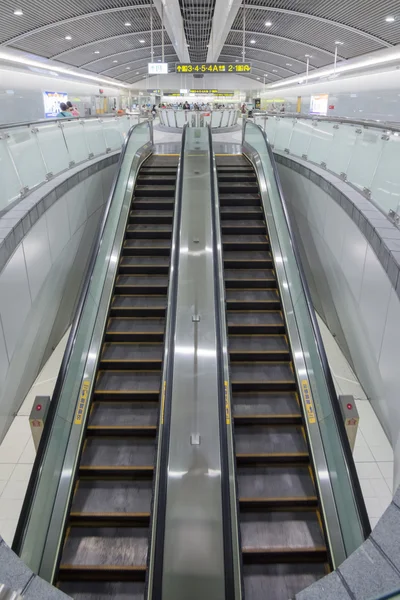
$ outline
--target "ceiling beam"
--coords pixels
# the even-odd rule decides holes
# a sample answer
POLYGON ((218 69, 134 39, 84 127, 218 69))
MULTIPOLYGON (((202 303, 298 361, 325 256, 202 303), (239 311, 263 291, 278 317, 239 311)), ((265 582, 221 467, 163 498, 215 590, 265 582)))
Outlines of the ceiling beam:
POLYGON ((298 11, 267 6, 262 6, 248 5, 246 9, 253 10, 260 10, 281 13, 301 17, 310 19, 341 28, 353 34, 360 35, 385 47, 392 47, 395 45, 389 43, 374 35, 354 27, 326 18, 305 13, 298 11))
POLYGON ((174 47, 177 55, 181 63, 189 63, 190 61, 187 42, 185 34, 183 21, 179 3, 179 0, 154 0, 154 4, 168 34, 172 44, 174 47))
MULTIPOLYGON (((331 57, 335 57, 335 53, 324 49, 317 46, 312 45, 306 42, 285 37, 274 34, 250 31, 246 30, 246 34, 251 35, 277 39, 283 41, 287 43, 293 43, 302 45, 327 55, 331 57)), ((231 33, 237 33, 242 34, 242 30, 237 30, 231 29, 231 33)), ((341 60, 346 60, 346 59, 338 54, 341 60)), ((249 46, 254 47, 255 46, 249 46)))
POLYGON ((151 8, 152 4, 139 5, 130 5, 102 10, 86 13, 51 23, 25 32, 6 41, 1 44, 5 46, 12 45, 21 40, 38 33, 66 24, 70 24, 84 19, 130 10, 151 8))
POLYGON ((215 4, 212 27, 209 42, 206 62, 212 63, 217 61, 230 30, 241 5, 241 0, 232 0, 229 2, 226 0, 215 0, 215 4))

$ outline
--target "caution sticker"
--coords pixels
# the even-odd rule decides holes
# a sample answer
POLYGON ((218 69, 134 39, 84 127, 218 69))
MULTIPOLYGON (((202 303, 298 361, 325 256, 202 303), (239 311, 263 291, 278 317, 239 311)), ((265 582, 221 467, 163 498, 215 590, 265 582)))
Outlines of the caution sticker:
POLYGON ((164 412, 165 402, 166 386, 166 382, 164 379, 163 383, 161 399, 161 424, 164 424, 164 412))
POLYGON ((229 392, 228 381, 224 381, 225 395, 225 406, 226 420, 226 424, 230 426, 231 420, 230 413, 229 396, 229 392))
POLYGON ((85 379, 82 384, 82 386, 79 400, 74 423, 77 425, 81 425, 82 424, 85 406, 87 401, 90 384, 90 379, 85 379))
POLYGON ((308 380, 304 379, 301 383, 304 398, 306 407, 306 411, 309 423, 316 423, 316 419, 313 402, 311 396, 309 384, 308 380))

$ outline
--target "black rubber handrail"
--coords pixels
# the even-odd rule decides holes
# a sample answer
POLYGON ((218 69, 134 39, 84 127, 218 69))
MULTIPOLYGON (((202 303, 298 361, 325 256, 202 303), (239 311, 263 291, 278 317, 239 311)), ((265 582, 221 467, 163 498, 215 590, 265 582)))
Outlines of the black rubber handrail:
MULTIPOLYGON (((346 431, 333 380, 312 301, 311 295, 291 225, 275 159, 266 134, 262 127, 254 123, 250 123, 259 129, 263 137, 273 170, 275 180, 280 198, 292 248, 296 261, 309 315, 311 320, 314 336, 326 383, 344 455, 345 462, 349 475, 350 483, 363 533, 364 539, 368 538, 371 532, 371 527, 356 469, 351 449, 346 431)), ((248 122, 245 122, 245 128, 248 122)))
POLYGON ((172 395, 175 347, 175 337, 177 310, 178 277, 180 250, 180 229, 182 209, 184 170, 184 160, 186 137, 188 123, 183 128, 176 191, 176 198, 173 233, 176 239, 172 239, 173 254, 171 258, 170 271, 170 282, 168 292, 171 302, 167 319, 171 320, 164 343, 164 351, 168 348, 167 360, 163 368, 162 386, 166 382, 164 401, 164 419, 160 453, 160 464, 156 466, 160 474, 159 479, 157 502, 157 513, 155 525, 156 530, 153 542, 155 546, 154 552, 152 600, 162 600, 162 592, 164 556, 165 528, 168 475, 168 465, 171 423, 172 395))
MULTIPOLYGON (((121 168, 130 139, 136 128, 144 124, 140 123, 133 126, 129 131, 121 151, 116 173, 98 234, 92 248, 90 259, 81 289, 65 351, 54 389, 45 425, 39 445, 22 507, 13 542, 12 549, 16 554, 20 554, 25 533, 34 500, 39 477, 43 469, 45 454, 60 400, 62 390, 69 367, 73 349, 88 293, 97 257, 103 238, 105 227, 107 222, 116 188, 119 180, 121 168)), ((151 129, 149 123, 150 135, 151 139, 151 129)))
POLYGON ((226 319, 225 315, 220 315, 219 273, 217 257, 218 252, 216 239, 217 229, 215 214, 216 195, 214 172, 212 130, 208 123, 210 177, 211 179, 211 203, 213 246, 213 264, 215 288, 215 311, 218 373, 218 399, 221 469, 221 485, 222 519, 225 574, 225 599, 230 600, 235 599, 232 535, 230 491, 230 477, 227 451, 228 445, 226 419, 224 374, 223 347, 221 337, 222 319, 226 319))

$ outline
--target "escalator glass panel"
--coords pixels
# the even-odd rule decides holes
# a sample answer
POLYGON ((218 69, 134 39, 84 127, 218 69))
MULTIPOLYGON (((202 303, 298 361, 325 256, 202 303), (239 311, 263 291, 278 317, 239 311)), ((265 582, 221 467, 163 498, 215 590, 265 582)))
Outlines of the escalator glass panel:
POLYGON ((162 367, 176 177, 178 156, 153 155, 141 167, 135 188, 106 326, 87 428, 82 450, 58 573, 58 586, 75 600, 128 597, 137 600, 144 598, 155 464, 162 367))
POLYGON ((239 519, 245 600, 258 600, 267 597, 277 600, 286 600, 330 571, 330 561, 311 459, 284 317, 256 174, 251 164, 241 155, 216 156, 220 204, 229 354, 239 506, 239 519))

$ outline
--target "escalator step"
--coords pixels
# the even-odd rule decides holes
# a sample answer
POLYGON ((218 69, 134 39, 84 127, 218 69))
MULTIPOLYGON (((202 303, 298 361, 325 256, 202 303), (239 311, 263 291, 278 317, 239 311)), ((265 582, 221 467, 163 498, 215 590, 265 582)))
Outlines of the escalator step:
POLYGON ((145 437, 139 436, 127 436, 118 438, 110 436, 101 437, 91 436, 87 437, 81 459, 80 470, 87 474, 91 472, 95 473, 97 472, 101 473, 103 469, 107 469, 111 472, 114 472, 117 477, 122 474, 137 470, 141 470, 145 468, 154 468, 155 455, 156 451, 156 443, 154 437, 145 437))
POLYGON ((254 185, 258 182, 254 171, 231 171, 227 173, 225 172, 218 171, 218 181, 220 185, 229 182, 236 186, 237 183, 249 183, 250 185, 254 185))
POLYGON ((237 470, 237 475, 239 498, 242 503, 244 500, 287 499, 302 499, 313 498, 316 502, 316 494, 314 485, 311 474, 310 467, 301 465, 293 466, 286 465, 285 467, 277 466, 239 467, 237 470))
POLYGON ((117 426, 156 426, 159 413, 159 404, 157 401, 153 402, 148 401, 142 402, 129 400, 124 402, 93 402, 89 419, 89 427, 99 427, 112 425, 117 426))
POLYGON ((77 573, 92 576, 96 573, 98 577, 106 575, 115 579, 127 578, 132 579, 145 578, 148 541, 148 527, 71 527, 65 542, 59 575, 63 579, 68 573, 69 577, 77 573))
POLYGON ((147 343, 134 342, 130 343, 104 343, 100 363, 100 369, 138 369, 161 370, 163 354, 163 345, 160 343, 147 343))
POLYGON ((101 517, 121 515, 150 517, 152 490, 153 483, 151 479, 121 480, 83 479, 79 479, 76 486, 71 511, 71 516, 76 519, 78 517, 82 518, 86 516, 101 517))
POLYGON ((96 395, 114 392, 117 394, 122 392, 131 394, 133 400, 139 395, 145 395, 156 396, 157 400, 160 389, 161 371, 145 370, 108 370, 100 370, 97 377, 95 392, 96 395))
POLYGON ((157 198, 154 197, 148 198, 135 197, 133 200, 133 209, 138 210, 158 211, 159 210, 173 210, 174 204, 174 198, 165 197, 157 198))
POLYGON ((258 194, 259 190, 258 185, 256 180, 252 181, 244 182, 236 182, 232 186, 232 182, 219 182, 218 187, 220 194, 227 194, 231 193, 233 188, 237 194, 242 192, 248 194, 258 194))
POLYGON ((266 235, 266 229, 265 224, 262 218, 258 219, 230 219, 222 220, 221 224, 222 234, 225 235, 229 234, 232 235, 249 235, 247 234, 258 235, 262 234, 266 235))
POLYGON ((156 211, 148 210, 137 210, 135 206, 134 208, 130 213, 129 219, 129 223, 134 224, 172 224, 173 220, 173 211, 161 210, 156 211))
POLYGON ((151 275, 156 274, 161 274, 168 275, 169 271, 170 263, 169 257, 165 256, 151 256, 147 257, 141 256, 123 256, 120 262, 118 272, 121 274, 147 274, 151 275))
POLYGON ((270 360, 275 361, 289 361, 291 357, 286 335, 261 335, 257 333, 257 335, 229 335, 229 355, 231 361, 261 360, 264 361, 270 360))
POLYGON ((57 587, 66 594, 77 600, 103 600, 115 598, 134 600, 144 600, 145 590, 145 582, 105 581, 62 581, 57 587))
POLYGON ((122 250, 122 255, 133 255, 137 256, 142 255, 150 255, 148 254, 156 255, 169 256, 171 248, 171 239, 128 239, 125 240, 122 250))
POLYGON ((327 565, 323 563, 306 563, 302 562, 301 564, 292 563, 264 564, 249 564, 243 565, 243 576, 244 592, 245 598, 255 600, 261 600, 268 597, 277 600, 285 600, 296 597, 295 595, 326 575, 329 571, 327 565))
POLYGON ((248 417, 254 415, 258 416, 263 415, 278 414, 297 415, 301 414, 296 392, 267 392, 236 392, 232 394, 233 408, 233 413, 235 417, 248 417))
POLYGON ((165 314, 167 303, 166 295, 149 295, 116 295, 113 297, 112 304, 110 308, 110 315, 116 317, 147 317, 151 316, 158 317, 165 317, 165 314))
POLYGON ((275 555, 279 562, 287 562, 281 559, 285 557, 289 563, 292 559, 291 555, 295 554, 298 561, 299 555, 303 554, 302 561, 307 562, 314 553, 317 560, 327 561, 327 553, 324 538, 316 511, 310 510, 301 511, 251 512, 240 512, 240 523, 242 550, 244 561, 248 558, 254 561, 255 556, 246 558, 246 554, 252 554, 275 555))
POLYGON ((284 334, 286 330, 282 315, 280 311, 254 311, 250 312, 246 311, 228 311, 227 316, 228 334, 284 334))
POLYGON ((228 310, 266 310, 281 309, 281 303, 279 294, 277 288, 264 289, 260 288, 250 289, 244 289, 226 288, 226 300, 228 310))
POLYGON ((277 287, 277 283, 276 278, 272 269, 225 269, 224 272, 225 286, 230 289, 235 288, 265 288, 269 289, 277 287))
POLYGON ((118 294, 154 294, 158 295, 167 293, 168 285, 168 274, 160 275, 152 274, 154 275, 146 275, 134 274, 130 275, 122 274, 117 276, 115 287, 115 292, 118 294))
POLYGON ((157 198, 161 196, 166 197, 174 197, 175 195, 176 185, 159 184, 161 185, 136 185, 135 190, 135 196, 146 197, 157 197, 157 198))
POLYGON ((272 262, 272 256, 270 252, 271 251, 263 250, 254 249, 256 250, 234 251, 224 251, 223 256, 224 262, 242 261, 254 262, 267 260, 272 262))
POLYGON ((307 445, 305 440, 302 426, 292 425, 244 425, 235 428, 236 452, 238 458, 243 457, 253 457, 255 458, 264 456, 273 458, 276 457, 278 463, 280 456, 292 457, 295 463, 296 457, 300 460, 304 454, 307 454, 307 445))
POLYGON ((137 238, 166 239, 170 239, 172 234, 172 225, 164 224, 130 224, 127 228, 126 233, 126 237, 130 238, 134 237, 137 238))
POLYGON ((240 361, 231 363, 231 379, 233 391, 252 391, 256 390, 275 391, 283 390, 288 391, 296 391, 296 382, 291 363, 286 361, 255 361, 239 362, 240 361))
POLYGON ((159 174, 152 172, 145 174, 139 174, 137 178, 137 186, 149 184, 153 187, 159 184, 170 184, 176 181, 176 173, 169 174, 165 173, 159 174))
POLYGON ((229 219, 229 215, 233 215, 232 218, 236 218, 235 214, 243 214, 243 219, 248 218, 247 215, 253 216, 256 218, 263 217, 263 213, 260 206, 252 207, 254 206, 246 206, 228 205, 220 208, 221 217, 227 216, 229 219))
POLYGON ((269 241, 264 228, 264 230, 261 234, 253 235, 244 235, 242 234, 238 235, 236 231, 234 235, 228 235, 222 234, 222 239, 223 247, 224 251, 231 250, 241 251, 242 250, 251 250, 255 249, 260 250, 269 250, 270 246, 269 241))
POLYGON ((159 318, 137 318, 133 317, 117 318, 113 317, 109 319, 106 330, 105 341, 110 342, 163 342, 164 338, 165 323, 165 319, 159 318))

